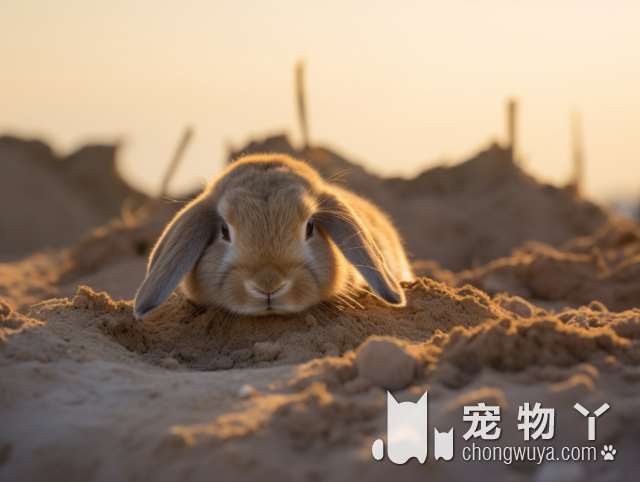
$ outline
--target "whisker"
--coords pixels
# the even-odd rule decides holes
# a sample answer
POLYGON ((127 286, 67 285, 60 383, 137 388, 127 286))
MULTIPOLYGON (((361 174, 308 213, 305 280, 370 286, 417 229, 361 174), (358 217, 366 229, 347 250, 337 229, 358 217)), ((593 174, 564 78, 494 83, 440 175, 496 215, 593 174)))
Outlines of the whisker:
POLYGON ((353 309, 357 309, 364 310, 364 306, 360 303, 353 297, 348 294, 344 293, 339 295, 340 296, 342 300, 347 300, 351 303, 350 306, 353 309))

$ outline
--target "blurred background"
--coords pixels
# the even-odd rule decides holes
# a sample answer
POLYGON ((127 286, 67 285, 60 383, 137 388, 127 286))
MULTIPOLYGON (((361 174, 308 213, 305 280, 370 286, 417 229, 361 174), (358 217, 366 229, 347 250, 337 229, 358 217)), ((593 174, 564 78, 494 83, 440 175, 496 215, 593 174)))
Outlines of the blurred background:
POLYGON ((429 166, 466 159, 493 140, 504 137, 504 100, 511 95, 520 101, 519 151, 528 172, 555 183, 565 182, 571 170, 571 114, 578 113, 582 128, 586 169, 584 192, 602 201, 634 202, 639 192, 636 173, 640 154, 640 97, 637 92, 640 81, 640 3, 631 0, 540 2, 505 0, 431 2, 427 1, 381 2, 371 1, 279 2, 237 1, 67 0, 60 2, 9 0, 0 2, 0 55, 2 59, 0 133, 45 139, 62 155, 88 142, 121 142, 118 164, 126 179, 141 190, 156 194, 172 152, 186 124, 193 126, 196 134, 172 183, 172 191, 184 191, 202 183, 222 167, 229 146, 240 146, 252 137, 286 130, 300 143, 295 107, 293 66, 299 58, 305 59, 308 114, 313 142, 338 147, 344 154, 380 174, 410 176, 429 166))

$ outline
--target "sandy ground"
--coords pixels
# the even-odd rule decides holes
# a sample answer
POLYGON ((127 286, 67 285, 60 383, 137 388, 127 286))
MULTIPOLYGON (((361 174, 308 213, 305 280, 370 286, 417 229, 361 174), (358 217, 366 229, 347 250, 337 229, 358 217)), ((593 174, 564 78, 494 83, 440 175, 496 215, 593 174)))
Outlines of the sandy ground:
MULTIPOLYGON (((359 301, 367 308, 336 308, 337 313, 317 312, 287 319, 231 319, 214 312, 199 312, 178 296, 152 318, 142 323, 132 319, 130 302, 117 302, 83 287, 73 298, 53 299, 32 306, 26 316, 3 307, 2 320, 2 427, 0 474, 8 480, 254 480, 347 480, 363 476, 375 480, 400 479, 469 480, 470 464, 457 461, 397 466, 369 458, 372 441, 385 435, 385 387, 403 379, 395 397, 414 401, 428 387, 431 423, 463 433, 462 405, 480 401, 501 405, 505 422, 501 443, 522 444, 522 435, 515 430, 516 407, 524 401, 537 401, 556 408, 558 431, 552 445, 587 445, 584 420, 571 408, 576 401, 593 408, 607 401, 614 408, 598 426, 598 440, 615 444, 619 451, 614 466, 602 461, 574 465, 572 480, 624 480, 624 474, 635 466, 635 453, 640 443, 640 393, 636 387, 640 377, 640 309, 611 314, 599 303, 550 315, 520 298, 503 295, 493 300, 474 288, 454 289, 426 278, 408 287, 409 305, 394 314, 367 296, 359 301), (399 345, 398 351, 357 364, 358 353, 374 334, 391 336, 385 343, 399 345), (413 362, 406 380, 401 371, 383 372, 404 354, 413 362)), ((567 470, 563 464, 473 464, 474 480, 559 480, 545 477, 567 470)))
MULTIPOLYGON (((417 271, 430 275, 404 285, 409 303, 402 309, 387 308, 365 293, 350 306, 332 302, 291 317, 251 318, 195 308, 178 294, 143 323, 132 318, 131 296, 143 276, 147 249, 176 206, 152 206, 128 218, 113 221, 64 248, 43 250, 0 266, 0 480, 86 481, 137 480, 415 480, 604 481, 635 480, 640 434, 640 241, 638 224, 620 219, 567 191, 547 188, 522 173, 515 176, 530 187, 522 195, 548 199, 539 207, 517 197, 513 175, 458 188, 440 171, 443 204, 456 196, 461 207, 478 197, 481 211, 498 213, 492 222, 442 209, 440 222, 449 244, 416 265, 417 271), (598 461, 533 463, 465 462, 460 458, 468 423, 462 421, 463 406, 481 401, 502 407, 501 445, 526 446, 516 421, 519 404, 539 402, 556 410, 556 435, 546 446, 597 446, 598 461), (414 460, 403 466, 371 459, 372 442, 386 436, 386 388, 401 401, 415 401, 428 388, 430 430, 455 428, 456 456, 451 462, 428 460, 423 466, 414 460), (612 407, 598 422, 597 442, 588 442, 586 420, 572 408, 577 401, 591 410, 607 401, 612 407), (615 462, 604 462, 599 452, 605 443, 617 447, 615 462), (486 231, 501 242, 476 244, 486 231), (529 220, 541 230, 531 243, 529 220), (514 200, 506 207, 499 199, 514 200)), ((391 200, 400 193, 392 184, 415 181, 388 180, 380 183, 381 196, 391 200)), ((469 178, 474 163, 448 172, 457 180, 469 178)), ((437 246, 438 234, 424 237, 437 246)))
POLYGON ((63 247, 75 242, 92 228, 102 226, 124 210, 139 206, 148 197, 129 186, 120 176, 117 164, 117 145, 88 145, 66 156, 59 156, 46 144, 38 140, 25 140, 13 137, 0 135, 0 164, 2 171, 0 178, 0 225, 3 234, 0 238, 0 262, 18 259, 46 247, 63 247))

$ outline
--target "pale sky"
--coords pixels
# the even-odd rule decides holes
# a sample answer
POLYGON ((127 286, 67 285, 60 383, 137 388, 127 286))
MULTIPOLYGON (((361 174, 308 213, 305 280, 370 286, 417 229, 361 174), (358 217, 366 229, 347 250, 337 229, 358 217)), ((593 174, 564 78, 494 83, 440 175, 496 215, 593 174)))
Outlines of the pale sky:
POLYGON ((601 198, 639 192, 640 131, 640 1, 528 1, 506 0, 394 1, 283 1, 39 0, 1 0, 0 5, 0 132, 45 137, 62 153, 89 141, 125 140, 121 159, 123 171, 135 185, 155 191, 184 125, 193 124, 196 133, 173 186, 177 190, 203 182, 221 167, 227 141, 238 146, 253 137, 287 129, 298 142, 293 91, 293 65, 298 58, 306 59, 311 136, 315 143, 326 144, 382 173, 411 174, 444 160, 459 161, 504 133, 504 99, 514 94, 521 102, 521 148, 532 171, 555 183, 565 180, 570 168, 569 115, 572 108, 582 112, 587 166, 587 191, 601 198))

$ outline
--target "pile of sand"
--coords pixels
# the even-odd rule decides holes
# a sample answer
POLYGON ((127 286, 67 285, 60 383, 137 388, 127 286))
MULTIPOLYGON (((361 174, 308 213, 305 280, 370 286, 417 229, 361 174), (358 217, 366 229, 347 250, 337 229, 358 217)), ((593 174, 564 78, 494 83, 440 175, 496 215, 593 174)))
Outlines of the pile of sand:
POLYGON ((0 261, 14 260, 43 248, 64 246, 76 241, 93 228, 104 225, 109 220, 120 215, 125 204, 132 208, 147 200, 146 196, 130 187, 119 174, 116 161, 117 145, 88 145, 65 157, 59 157, 44 142, 0 136, 0 161, 4 175, 0 176, 0 230, 0 261))
POLYGON ((576 237, 589 234, 608 221, 611 215, 595 204, 578 196, 572 188, 561 188, 541 183, 526 173, 511 161, 509 151, 495 144, 468 160, 450 167, 438 167, 427 170, 410 179, 378 177, 357 164, 326 148, 295 149, 283 134, 252 142, 246 146, 229 153, 229 162, 243 154, 259 152, 282 152, 310 162, 327 178, 343 184, 378 203, 391 217, 399 229, 413 258, 434 261, 447 269, 456 271, 477 266, 499 257, 509 255, 513 249, 528 241, 538 241, 558 246, 576 237))
MULTIPOLYGON (((229 480, 349 480, 356 476, 372 480, 428 478, 432 480, 454 480, 470 470, 470 464, 460 461, 399 466, 371 460, 371 442, 386 434, 385 387, 402 380, 395 392, 397 400, 416 400, 428 387, 431 423, 445 430, 453 426, 459 437, 468 427, 462 423, 462 405, 481 401, 502 406, 504 425, 501 444, 522 444, 522 434, 516 431, 516 407, 527 400, 555 407, 559 430, 551 445, 587 445, 584 420, 571 408, 576 401, 590 407, 607 402, 614 408, 598 426, 598 443, 614 443, 619 449, 615 465, 596 463, 574 464, 575 480, 618 480, 633 466, 638 445, 640 394, 632 386, 640 380, 640 309, 612 314, 597 304, 552 315, 517 297, 504 295, 491 299, 475 288, 454 289, 425 278, 407 286, 409 305, 401 310, 388 309, 366 294, 357 300, 363 308, 338 306, 285 318, 228 317, 213 310, 198 312, 178 295, 151 318, 140 323, 133 320, 131 302, 114 301, 106 294, 81 287, 71 299, 53 299, 33 306, 26 316, 0 303, 0 407, 4 416, 0 443, 0 475, 10 480, 50 480, 54 473, 68 481, 142 477, 157 480, 229 480), (396 373, 386 377, 381 366, 396 366, 396 373)), ((557 480, 563 464, 483 464, 471 466, 476 477, 498 480, 557 480)))
POLYGON ((144 276, 149 252, 163 228, 182 204, 157 201, 147 203, 141 208, 123 217, 115 218, 105 225, 90 232, 68 247, 36 253, 13 263, 0 263, 0 295, 16 310, 23 311, 33 304, 51 297, 72 296, 79 285, 87 284, 101 291, 107 291, 117 299, 131 299, 144 276))
MULTIPOLYGON (((138 352, 150 363, 169 364, 204 370, 235 367, 260 366, 272 363, 296 363, 327 355, 336 355, 355 348, 370 335, 392 335, 411 340, 428 338, 436 329, 447 330, 455 326, 471 326, 499 316, 484 293, 472 288, 453 290, 426 278, 406 285, 408 305, 394 313, 399 319, 389 319, 389 309, 376 301, 373 297, 365 295, 359 300, 366 308, 352 308, 336 303, 321 305, 302 315, 270 317, 245 317, 215 310, 202 310, 194 307, 181 296, 175 295, 156 312, 141 322, 134 322, 128 310, 118 311, 101 329, 127 348, 138 352)), ((115 309, 108 301, 85 289, 80 289, 73 302, 73 308, 83 308, 90 312, 115 309)), ((75 311, 68 314, 84 319, 88 314, 75 311)))
POLYGON ((530 243, 517 251, 511 256, 495 260, 482 267, 462 272, 450 277, 451 284, 457 285, 472 284, 491 294, 506 292, 519 295, 544 306, 554 307, 587 305, 596 299, 610 309, 623 310, 640 306, 640 229, 635 222, 620 220, 613 220, 591 235, 577 238, 557 248, 540 243, 530 243))

